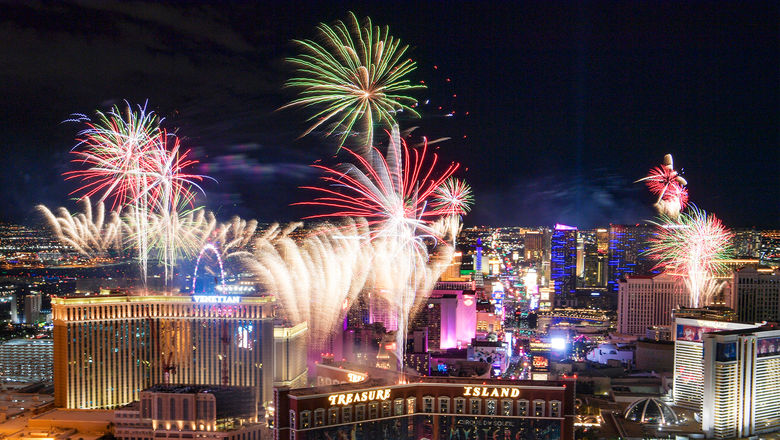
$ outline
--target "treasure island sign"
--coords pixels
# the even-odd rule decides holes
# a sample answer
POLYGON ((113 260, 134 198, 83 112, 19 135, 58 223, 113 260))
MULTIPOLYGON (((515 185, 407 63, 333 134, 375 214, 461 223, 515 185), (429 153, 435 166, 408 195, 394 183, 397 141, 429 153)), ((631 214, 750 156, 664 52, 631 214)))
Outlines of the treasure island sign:
POLYGON ((464 389, 463 396, 482 397, 506 397, 515 398, 519 396, 520 392, 520 388, 508 387, 483 387, 465 386, 464 389))

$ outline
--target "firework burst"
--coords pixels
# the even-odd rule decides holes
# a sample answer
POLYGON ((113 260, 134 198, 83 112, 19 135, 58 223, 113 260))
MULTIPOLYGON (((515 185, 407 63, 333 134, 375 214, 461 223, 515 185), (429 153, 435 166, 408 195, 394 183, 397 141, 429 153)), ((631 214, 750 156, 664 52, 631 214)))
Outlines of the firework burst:
POLYGON ((672 218, 676 218, 679 214, 688 204, 688 192, 686 187, 687 182, 674 168, 672 155, 668 154, 664 157, 664 164, 650 170, 647 176, 634 182, 644 182, 652 194, 659 197, 655 205, 654 205, 661 215, 665 215, 672 218))
POLYGON ((658 225, 657 235, 650 243, 649 253, 657 262, 656 268, 660 268, 683 279, 690 293, 692 307, 698 307, 721 287, 715 282, 714 277, 723 273, 727 270, 723 261, 730 257, 732 233, 722 223, 718 218, 699 209, 692 204, 687 211, 682 213, 675 219, 662 215, 658 225))
POLYGON ((81 114, 71 121, 84 122, 87 128, 79 132, 76 145, 72 151, 78 158, 73 160, 85 168, 65 173, 66 179, 79 179, 84 184, 73 193, 82 193, 82 198, 99 194, 101 202, 112 198, 112 209, 117 213, 127 211, 130 218, 126 223, 135 228, 130 235, 136 240, 135 246, 143 279, 147 278, 147 268, 151 242, 155 242, 155 246, 161 246, 167 281, 177 256, 176 242, 177 224, 180 220, 181 207, 193 208, 194 188, 201 190, 198 184, 205 177, 187 172, 197 161, 188 158, 190 151, 181 149, 178 139, 160 128, 161 119, 141 105, 136 110, 129 103, 123 113, 117 106, 107 113, 98 111, 94 121, 81 114))
POLYGON ((313 108, 314 112, 308 121, 315 121, 302 135, 303 137, 323 124, 328 124, 327 136, 337 134, 340 147, 352 133, 356 124, 362 125, 363 135, 361 147, 369 148, 373 143, 373 132, 375 124, 390 127, 395 123, 397 113, 406 112, 419 117, 414 108, 417 100, 405 94, 425 86, 412 84, 405 77, 416 68, 416 63, 404 55, 408 47, 390 35, 388 27, 373 26, 369 17, 362 22, 351 12, 346 22, 338 21, 332 26, 321 23, 318 28, 322 43, 310 39, 294 41, 303 49, 301 54, 286 61, 294 65, 299 76, 289 80, 285 86, 300 89, 300 96, 283 107, 296 107, 313 108))
POLYGON ((450 176, 436 191, 432 206, 434 210, 444 216, 441 221, 454 246, 461 225, 461 216, 469 212, 474 200, 471 187, 464 181, 450 176))

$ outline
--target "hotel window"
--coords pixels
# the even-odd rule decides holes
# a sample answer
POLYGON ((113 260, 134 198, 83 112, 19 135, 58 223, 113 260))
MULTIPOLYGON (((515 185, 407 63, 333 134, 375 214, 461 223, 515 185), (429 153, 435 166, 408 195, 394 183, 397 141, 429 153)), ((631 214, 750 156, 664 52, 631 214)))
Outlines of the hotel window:
POLYGON ((328 424, 331 425, 338 424, 338 408, 334 407, 328 409, 328 424))
POLYGON ((381 414, 383 418, 386 417, 390 417, 391 415, 391 402, 389 401, 384 401, 382 402, 381 403, 381 414))
POLYGON ((501 400, 502 410, 501 414, 504 416, 512 416, 513 414, 513 401, 508 399, 501 400))
POLYGON ((355 406, 355 413, 356 419, 357 421, 361 421, 365 420, 365 416, 366 408, 365 404, 359 404, 355 406))
POLYGON ((481 414, 481 399, 476 398, 472 398, 469 403, 470 413, 470 414, 475 415, 481 414))
POLYGON ((486 414, 489 415, 496 415, 497 405, 497 400, 495 399, 490 399, 486 400, 486 414))
MULTIPOLYGON (((301 411, 300 416, 300 429, 308 429, 311 425, 311 411, 301 411)), ((294 422, 295 414, 293 410, 291 410, 291 427, 295 428, 294 422)))
POLYGON ((342 409, 342 422, 344 423, 348 423, 352 422, 352 408, 351 406, 347 406, 342 409))
POLYGON ((442 413, 449 413, 450 411, 450 398, 448 397, 440 397, 438 398, 439 408, 439 412, 442 413))
POLYGON ((518 400, 518 416, 524 416, 522 417, 528 416, 528 412, 529 402, 528 400, 518 400))
POLYGON ((534 417, 544 417, 545 415, 545 401, 543 400, 534 400, 534 417))
POLYGON ((156 411, 158 420, 162 420, 163 418, 163 407, 162 398, 158 396, 157 401, 157 406, 156 411))
POLYGON ((560 408, 561 406, 560 401, 554 400, 550 402, 550 417, 560 417, 561 413, 560 408))
POLYGON ((369 403, 368 410, 368 418, 371 419, 376 419, 378 416, 378 404, 375 402, 371 403, 369 403))
POLYGON ((414 414, 416 411, 416 398, 414 397, 409 397, 411 398, 407 398, 407 414, 414 414))
POLYGON ((323 425, 324 423, 324 413, 325 413, 324 409, 320 408, 319 408, 315 410, 314 415, 314 426, 318 427, 323 425))
POLYGON ((395 399, 394 402, 394 415, 398 416, 399 415, 403 415, 404 411, 404 403, 403 399, 395 399))
POLYGON ((424 396, 423 399, 423 412, 426 413, 433 413, 434 398, 430 396, 424 396))
POLYGON ((459 397, 454 399, 455 411, 456 414, 464 414, 465 412, 465 405, 466 399, 461 397, 459 397))

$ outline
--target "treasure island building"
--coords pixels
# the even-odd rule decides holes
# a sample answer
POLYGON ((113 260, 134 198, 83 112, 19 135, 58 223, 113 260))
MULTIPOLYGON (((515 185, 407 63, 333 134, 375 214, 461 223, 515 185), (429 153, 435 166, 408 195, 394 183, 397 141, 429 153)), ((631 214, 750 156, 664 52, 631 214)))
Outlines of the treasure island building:
POLYGON ((347 383, 302 389, 276 388, 274 394, 275 405, 274 440, 365 439, 378 440, 467 438, 472 439, 573 439, 574 399, 575 380, 549 381, 509 381, 492 379, 419 377, 414 376, 393 381, 388 378, 371 378, 359 383, 347 383))

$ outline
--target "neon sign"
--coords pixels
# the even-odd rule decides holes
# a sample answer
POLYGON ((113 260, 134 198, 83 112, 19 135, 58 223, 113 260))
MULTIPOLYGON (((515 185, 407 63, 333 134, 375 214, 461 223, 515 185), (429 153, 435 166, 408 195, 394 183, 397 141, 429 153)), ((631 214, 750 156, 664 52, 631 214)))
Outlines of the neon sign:
POLYGON ((465 386, 464 389, 463 396, 486 397, 508 397, 515 398, 519 396, 520 392, 520 388, 502 387, 481 387, 465 386))
POLYGON ((363 402, 377 400, 385 400, 389 399, 391 390, 388 388, 386 389, 349 393, 336 394, 328 396, 328 399, 331 405, 348 405, 357 402, 363 402))
POLYGON ((360 382, 366 379, 367 378, 363 375, 354 373, 351 373, 351 372, 347 374, 347 378, 349 382, 360 382))

